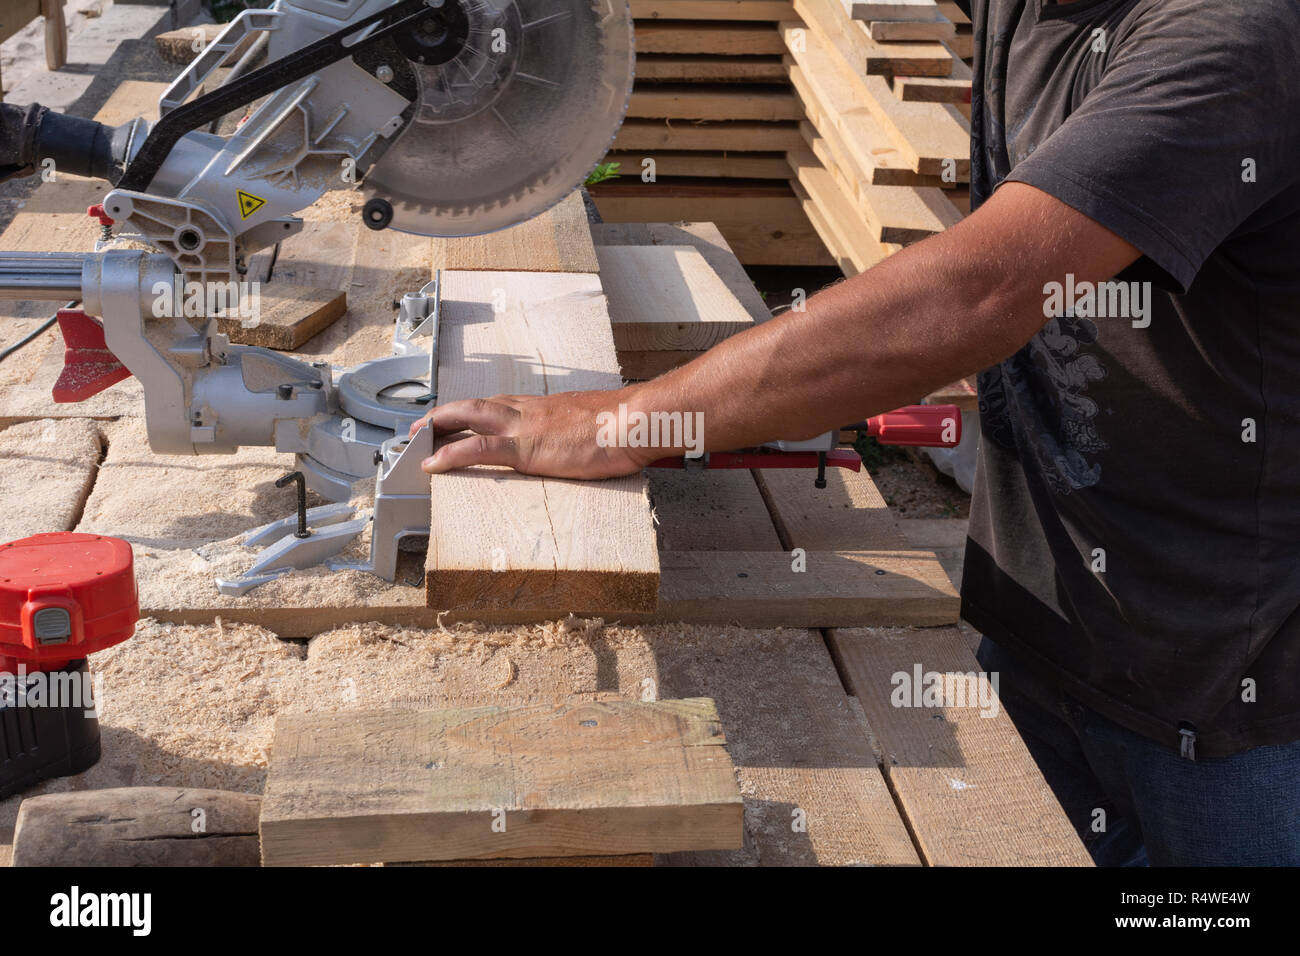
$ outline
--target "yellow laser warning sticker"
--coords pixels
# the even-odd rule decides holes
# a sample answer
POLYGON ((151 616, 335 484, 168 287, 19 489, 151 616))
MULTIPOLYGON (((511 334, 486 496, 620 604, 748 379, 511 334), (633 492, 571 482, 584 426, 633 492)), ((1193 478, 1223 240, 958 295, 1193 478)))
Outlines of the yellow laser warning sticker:
POLYGON ((242 190, 237 190, 238 203, 241 217, 241 219, 246 219, 262 206, 265 204, 266 200, 262 198, 242 190))

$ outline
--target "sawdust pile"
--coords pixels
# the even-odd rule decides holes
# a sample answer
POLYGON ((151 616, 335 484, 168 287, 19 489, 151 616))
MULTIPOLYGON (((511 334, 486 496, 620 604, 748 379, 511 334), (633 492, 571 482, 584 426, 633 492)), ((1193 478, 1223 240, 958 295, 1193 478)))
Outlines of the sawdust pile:
MULTIPOLYGON (((180 626, 144 620, 131 640, 92 657, 92 668, 103 680, 102 718, 104 758, 83 775, 49 781, 26 794, 124 786, 186 786, 262 792, 275 715, 394 707, 443 708, 542 703, 582 694, 616 694, 630 700, 712 696, 716 701, 758 846, 720 856, 716 862, 836 862, 831 850, 814 851, 805 836, 790 833, 788 807, 836 799, 848 752, 866 746, 820 636, 804 630, 757 631, 677 625, 626 627, 595 620, 570 620, 503 628, 466 623, 421 630, 362 624, 330 630, 306 642, 283 642, 268 630, 250 625, 180 626), (815 767, 833 767, 823 784, 815 767)), ((8 842, 21 796, 0 802, 0 843, 8 842)))
POLYGON ((100 471, 78 530, 119 536, 137 548, 190 548, 235 535, 293 512, 296 500, 293 488, 277 489, 273 482, 292 468, 293 458, 268 448, 247 448, 233 455, 156 455, 150 450, 144 421, 133 417, 100 424, 111 453, 100 471))

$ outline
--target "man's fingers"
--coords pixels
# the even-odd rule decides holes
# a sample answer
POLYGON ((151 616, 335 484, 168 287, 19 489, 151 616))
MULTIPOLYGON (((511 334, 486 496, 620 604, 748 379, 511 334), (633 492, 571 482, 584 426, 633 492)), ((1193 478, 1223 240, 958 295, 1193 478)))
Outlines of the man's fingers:
POLYGON ((502 435, 511 433, 519 418, 519 412, 508 405, 488 399, 473 399, 452 402, 432 409, 424 418, 433 428, 436 436, 446 435, 468 430, 483 435, 502 435))
POLYGON ((519 461, 517 442, 512 437, 489 435, 472 435, 465 438, 450 442, 437 449, 433 455, 423 461, 421 466, 423 471, 434 474, 476 465, 500 465, 517 468, 519 461))

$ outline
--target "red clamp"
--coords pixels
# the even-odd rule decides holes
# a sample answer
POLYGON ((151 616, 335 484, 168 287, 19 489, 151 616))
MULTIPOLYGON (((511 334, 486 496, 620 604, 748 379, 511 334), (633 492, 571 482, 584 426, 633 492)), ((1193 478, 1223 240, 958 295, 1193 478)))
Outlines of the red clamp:
POLYGON ((130 372, 107 347, 103 326, 80 309, 59 309, 57 319, 65 344, 64 366, 52 390, 53 400, 57 403, 70 403, 82 401, 131 376, 130 372))
POLYGON ((867 433, 885 445, 923 447, 954 447, 961 441, 962 427, 962 412, 956 405, 947 404, 943 405, 911 405, 872 417, 865 422, 867 433))

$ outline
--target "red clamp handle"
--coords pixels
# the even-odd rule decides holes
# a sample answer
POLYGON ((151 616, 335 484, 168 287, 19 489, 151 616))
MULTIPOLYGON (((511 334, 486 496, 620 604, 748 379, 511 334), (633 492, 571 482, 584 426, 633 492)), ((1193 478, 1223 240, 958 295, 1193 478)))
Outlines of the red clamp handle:
POLYGON ((107 215, 102 204, 95 204, 87 207, 87 215, 98 220, 101 226, 112 227, 116 221, 107 215))
POLYGON ((961 441, 962 427, 961 410, 956 405, 947 404, 943 405, 911 405, 867 419, 867 433, 886 445, 924 447, 954 447, 961 441))

